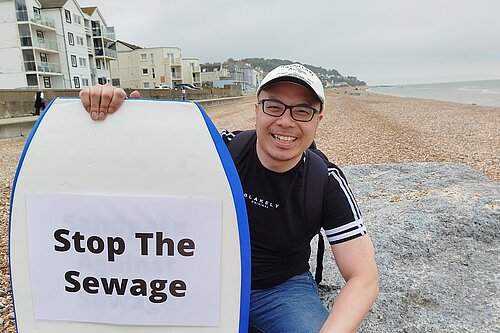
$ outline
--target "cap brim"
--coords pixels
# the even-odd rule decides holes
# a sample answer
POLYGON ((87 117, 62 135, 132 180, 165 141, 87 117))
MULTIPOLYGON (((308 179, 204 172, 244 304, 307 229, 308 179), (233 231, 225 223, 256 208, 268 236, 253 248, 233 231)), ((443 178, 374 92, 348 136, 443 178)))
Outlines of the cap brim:
POLYGON ((311 86, 306 82, 296 77, 290 76, 283 76, 271 80, 267 82, 259 88, 258 93, 263 89, 275 83, 284 81, 296 83, 301 85, 308 89, 309 91, 313 93, 321 104, 322 105, 324 104, 323 103, 321 99, 311 86))

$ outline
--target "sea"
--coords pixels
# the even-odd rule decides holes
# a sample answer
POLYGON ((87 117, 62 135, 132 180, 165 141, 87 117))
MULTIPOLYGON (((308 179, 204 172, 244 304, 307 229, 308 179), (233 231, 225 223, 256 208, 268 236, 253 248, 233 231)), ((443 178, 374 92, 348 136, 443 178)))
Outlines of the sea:
POLYGON ((377 86, 370 87, 368 90, 372 92, 393 96, 421 98, 469 104, 500 107, 500 79, 498 80, 470 81, 425 84, 403 85, 377 86))

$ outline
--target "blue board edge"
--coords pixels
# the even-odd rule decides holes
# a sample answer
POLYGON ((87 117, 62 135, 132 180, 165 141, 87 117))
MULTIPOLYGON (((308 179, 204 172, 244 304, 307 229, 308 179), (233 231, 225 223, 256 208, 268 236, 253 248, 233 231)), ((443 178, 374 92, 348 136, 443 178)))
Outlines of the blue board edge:
POLYGON ((241 182, 232 158, 216 127, 203 109, 197 102, 196 104, 205 120, 208 129, 215 145, 228 179, 232 194, 237 216, 238 224, 240 247, 241 269, 240 310, 239 333, 248 333, 248 328, 250 297, 251 269, 251 257, 250 238, 247 212, 241 182))
MULTIPOLYGON (((241 265, 240 313, 239 328, 239 333, 248 333, 248 327, 249 311, 250 299, 251 267, 251 254, 249 230, 246 206, 238 173, 229 152, 218 131, 215 126, 201 106, 197 103, 195 103, 203 117, 220 158, 232 192, 237 217, 239 234, 241 265)), ((36 132, 46 113, 57 98, 54 98, 47 106, 39 117, 32 130, 23 149, 13 182, 10 201, 9 220, 8 232, 9 236, 9 241, 8 250, 11 292, 16 332, 18 332, 17 320, 12 280, 10 239, 11 233, 11 228, 12 210, 17 182, 26 154, 36 132)), ((79 99, 74 97, 59 97, 66 99, 79 99)))

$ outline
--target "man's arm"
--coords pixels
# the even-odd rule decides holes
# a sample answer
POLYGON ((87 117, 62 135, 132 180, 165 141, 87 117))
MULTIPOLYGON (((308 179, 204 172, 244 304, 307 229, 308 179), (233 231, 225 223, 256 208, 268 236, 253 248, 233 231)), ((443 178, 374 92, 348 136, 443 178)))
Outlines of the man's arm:
MULTIPOLYGON (((104 120, 109 112, 109 114, 116 112, 126 98, 126 94, 123 89, 114 87, 108 83, 105 85, 97 85, 85 88, 80 91, 79 96, 86 111, 89 112, 92 120, 104 120)), ((133 91, 130 95, 131 98, 140 98, 140 93, 137 91, 133 91)))
POLYGON ((338 333, 349 332, 355 332, 363 320, 378 295, 378 273, 376 265, 374 249, 371 240, 367 234, 345 242, 332 245, 332 250, 339 269, 346 282, 336 299, 333 307, 327 320, 321 329, 321 333, 332 332, 338 333))

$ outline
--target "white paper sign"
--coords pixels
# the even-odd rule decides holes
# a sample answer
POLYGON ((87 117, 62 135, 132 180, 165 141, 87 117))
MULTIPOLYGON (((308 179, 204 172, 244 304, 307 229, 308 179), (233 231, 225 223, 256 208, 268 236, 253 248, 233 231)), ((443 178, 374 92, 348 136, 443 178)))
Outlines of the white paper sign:
POLYGON ((221 199, 167 197, 157 198, 31 193, 27 193, 27 217, 30 267, 35 319, 108 323, 113 324, 167 326, 218 326, 220 319, 220 273, 222 204, 221 199))

